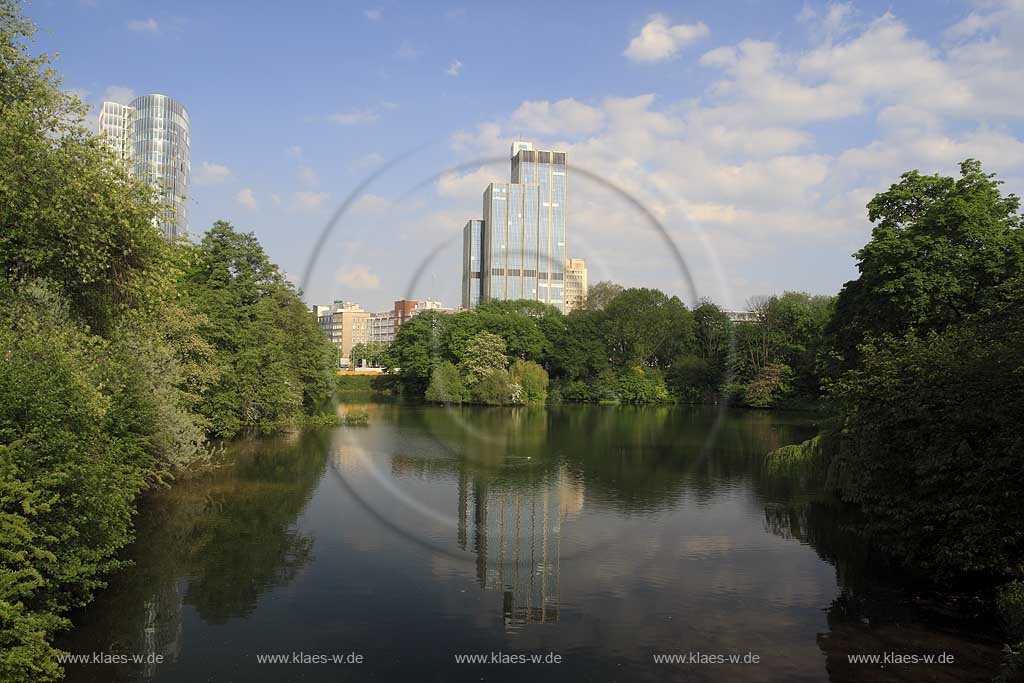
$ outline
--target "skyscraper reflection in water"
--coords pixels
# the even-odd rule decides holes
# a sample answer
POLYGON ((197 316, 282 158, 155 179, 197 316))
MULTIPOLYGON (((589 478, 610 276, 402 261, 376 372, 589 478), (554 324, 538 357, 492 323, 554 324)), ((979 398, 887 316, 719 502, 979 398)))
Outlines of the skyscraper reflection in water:
POLYGON ((465 472, 460 473, 458 484, 458 541, 460 548, 466 549, 469 539, 468 526, 472 528, 471 550, 476 556, 476 576, 478 584, 485 590, 500 590, 503 594, 503 617, 506 630, 515 631, 527 624, 558 622, 560 613, 560 569, 563 523, 569 517, 579 513, 583 504, 583 487, 574 481, 563 466, 552 477, 540 483, 533 482, 529 489, 491 485, 481 479, 471 481, 465 472))

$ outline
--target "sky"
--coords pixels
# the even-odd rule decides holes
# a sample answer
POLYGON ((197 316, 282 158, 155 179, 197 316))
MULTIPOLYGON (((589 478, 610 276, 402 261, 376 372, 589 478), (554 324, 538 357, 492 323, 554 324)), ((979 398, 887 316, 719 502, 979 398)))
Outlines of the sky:
POLYGON ((40 27, 37 49, 57 53, 64 86, 92 105, 154 92, 172 95, 189 110, 192 127, 189 229, 196 240, 217 219, 254 234, 312 304, 344 299, 380 311, 399 298, 435 298, 452 307, 460 301, 462 226, 480 216, 486 183, 509 180, 508 149, 515 138, 568 153, 567 253, 587 260, 590 280, 657 287, 690 303, 707 297, 728 308, 742 308, 751 297, 793 290, 832 295, 857 274, 853 253, 871 237, 865 204, 907 170, 954 175, 961 160, 975 157, 1020 195, 1024 184, 1024 0, 888 2, 517 2, 154 2, 120 0, 35 0, 26 10, 40 27), (332 231, 325 232, 331 217, 345 206, 332 231))

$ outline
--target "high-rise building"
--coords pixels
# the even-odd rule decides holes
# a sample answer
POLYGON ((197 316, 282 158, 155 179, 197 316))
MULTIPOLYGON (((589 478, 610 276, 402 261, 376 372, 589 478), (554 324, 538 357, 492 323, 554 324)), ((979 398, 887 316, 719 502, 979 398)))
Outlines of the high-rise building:
POLYGON ((587 271, 584 259, 568 258, 565 262, 565 312, 568 312, 585 308, 588 288, 587 271))
POLYGON ((463 229, 463 267, 462 290, 462 307, 468 309, 474 308, 479 304, 481 295, 482 242, 483 236, 483 220, 469 220, 463 229))
POLYGON ((566 153, 557 151, 535 150, 530 142, 516 141, 511 147, 511 171, 509 183, 490 183, 484 193, 483 221, 469 221, 463 230, 463 307, 471 308, 481 301, 525 299, 538 300, 565 310, 564 277, 566 238, 566 153), (475 277, 479 272, 479 294, 474 302, 475 277))
POLYGON ((187 232, 188 225, 186 200, 190 179, 190 118, 188 112, 179 102, 165 95, 151 94, 138 97, 128 105, 104 101, 99 116, 99 132, 118 156, 126 160, 133 175, 148 182, 159 190, 162 203, 168 207, 168 213, 158 222, 165 236, 172 239, 187 232))

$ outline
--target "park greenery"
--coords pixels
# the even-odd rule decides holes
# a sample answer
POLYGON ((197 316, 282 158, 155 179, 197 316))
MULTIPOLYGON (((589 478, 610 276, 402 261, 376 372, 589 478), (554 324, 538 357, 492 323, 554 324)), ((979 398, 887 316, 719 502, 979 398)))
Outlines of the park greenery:
MULTIPOLYGON (((1001 194, 999 181, 968 159, 957 178, 910 172, 867 204, 873 236, 856 255, 859 276, 833 297, 790 292, 749 302, 756 319, 733 323, 714 302, 692 305, 658 290, 599 283, 590 290, 586 307, 566 315, 538 301, 493 301, 454 315, 426 311, 403 323, 390 346, 361 345, 351 357, 394 371, 385 375, 405 397, 447 404, 534 405, 550 402, 665 403, 729 403, 758 408, 820 406, 828 419, 818 438, 769 454, 766 471, 808 476, 824 492, 859 511, 856 530, 911 568, 945 583, 987 589, 1013 637, 1024 640, 1024 440, 1024 244, 1017 196, 1001 194)), ((130 175, 84 124, 85 107, 62 90, 49 58, 29 51, 34 28, 13 0, 0 0, 0 401, 0 681, 55 681, 61 674, 51 642, 73 608, 87 604, 132 538, 137 497, 208 455, 209 439, 282 430, 329 408, 336 354, 292 286, 253 237, 219 221, 196 243, 166 241, 154 225, 165 210, 152 189, 130 175)))
POLYGON ((334 352, 294 290, 253 237, 220 222, 197 244, 168 242, 154 222, 165 210, 147 184, 132 179, 127 170, 84 125, 85 108, 74 96, 63 92, 48 57, 28 52, 34 28, 12 0, 0 0, 0 301, 0 612, 0 680, 12 682, 54 680, 62 676, 51 641, 57 631, 68 626, 67 611, 88 603, 108 573, 122 564, 117 552, 132 540, 134 507, 143 491, 169 481, 181 469, 208 456, 208 438, 277 430, 321 408, 331 396, 334 352))
MULTIPOLYGON (((831 423, 813 440, 769 455, 769 468, 803 462, 825 492, 858 509, 861 521, 854 528, 914 571, 948 585, 981 589, 994 597, 1012 639, 1024 640, 1021 581, 1024 575, 1024 440, 1024 243, 1018 197, 1000 193, 1000 181, 983 172, 979 161, 961 163, 960 178, 910 172, 868 204, 869 217, 875 225, 870 242, 856 254, 860 276, 843 287, 826 330, 829 343, 822 365, 825 394, 831 408, 831 423)), ((1007 679, 1024 671, 1023 642, 1010 649, 1007 679)))
POLYGON ((606 282, 594 286, 586 308, 564 315, 554 307, 532 301, 492 301, 453 315, 427 312, 414 317, 400 328, 395 340, 382 354, 384 365, 394 369, 397 381, 407 397, 443 403, 517 404, 549 401, 627 403, 713 403, 725 400, 756 407, 810 405, 820 396, 819 364, 832 305, 831 297, 792 292, 752 301, 756 322, 733 323, 717 305, 706 300, 690 311, 681 300, 654 289, 628 289, 606 282))

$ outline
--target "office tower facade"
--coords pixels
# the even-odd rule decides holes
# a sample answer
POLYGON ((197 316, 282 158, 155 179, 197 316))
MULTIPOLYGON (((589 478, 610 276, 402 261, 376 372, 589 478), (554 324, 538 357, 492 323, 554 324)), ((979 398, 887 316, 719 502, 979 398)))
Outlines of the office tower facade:
POLYGON ((463 230, 463 306, 470 309, 482 301, 527 299, 542 301, 565 311, 565 277, 567 166, 565 152, 534 150, 531 142, 518 141, 512 144, 510 183, 492 182, 484 191, 483 221, 469 221, 463 230), (474 302, 474 272, 479 272, 479 295, 474 302), (478 228, 480 235, 479 241, 473 237, 478 228), (479 271, 473 268, 479 262, 479 271))
POLYGON ((585 308, 588 288, 587 270, 584 259, 568 258, 565 262, 565 291, 565 312, 568 312, 585 308))
POLYGON ((188 222, 186 200, 191 176, 190 159, 190 118, 188 112, 179 102, 165 95, 149 94, 136 98, 128 105, 105 101, 101 107, 99 119, 99 132, 114 152, 127 162, 133 175, 148 182, 160 192, 160 201, 169 209, 158 222, 166 237, 172 239, 187 232, 188 222))
POLYGON ((482 278, 482 258, 483 220, 470 220, 463 228, 463 266, 462 289, 462 307, 466 309, 474 308, 480 303, 482 278))

